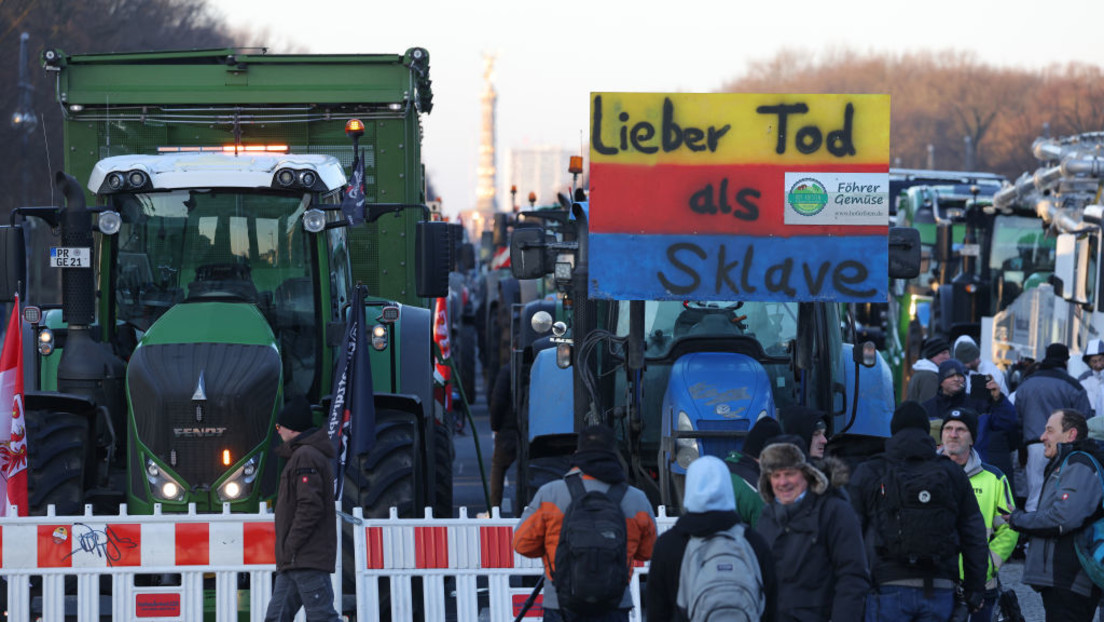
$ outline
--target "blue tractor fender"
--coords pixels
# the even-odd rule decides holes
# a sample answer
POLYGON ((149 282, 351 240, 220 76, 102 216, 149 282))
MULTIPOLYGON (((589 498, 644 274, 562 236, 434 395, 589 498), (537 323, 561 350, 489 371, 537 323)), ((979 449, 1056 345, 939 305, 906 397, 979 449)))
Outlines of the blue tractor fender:
MULTIPOLYGON (((890 430, 890 420, 896 406, 891 368, 880 351, 876 366, 869 368, 859 365, 859 387, 857 406, 854 422, 847 430, 847 434, 852 434, 879 437, 888 437, 890 430)), ((843 430, 851 419, 852 409, 855 398, 855 378, 856 366, 852 358, 853 344, 843 343, 839 365, 842 368, 847 402, 843 414, 837 415, 833 424, 833 433, 843 430)))
POLYGON ((562 369, 556 365, 556 348, 548 348, 537 352, 530 373, 528 416, 528 439, 531 443, 534 439, 545 436, 574 434, 573 368, 562 369))
POLYGON ((759 362, 747 355, 728 352, 694 352, 680 357, 672 364, 667 388, 662 403, 662 428, 663 432, 661 464, 670 464, 672 473, 684 474, 689 462, 699 455, 712 455, 723 459, 732 450, 739 450, 748 431, 761 416, 775 416, 775 403, 767 372, 759 362), (710 436, 676 438, 675 432, 701 433, 710 436))

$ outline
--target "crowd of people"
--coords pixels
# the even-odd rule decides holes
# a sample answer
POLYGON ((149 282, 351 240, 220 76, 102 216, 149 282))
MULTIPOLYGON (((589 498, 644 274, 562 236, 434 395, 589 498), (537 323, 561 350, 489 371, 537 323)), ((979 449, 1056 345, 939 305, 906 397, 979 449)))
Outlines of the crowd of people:
POLYGON ((893 414, 883 452, 860 459, 835 457, 828 451, 831 420, 825 413, 799 406, 781 408, 777 417, 761 417, 747 433, 742 448, 723 459, 701 456, 686 470, 680 518, 657 539, 654 516, 644 492, 628 485, 612 431, 599 425, 582 432, 568 477, 544 485, 525 509, 513 538, 516 552, 545 561, 545 620, 627 621, 631 605, 628 581, 635 561, 652 560, 643 596, 648 621, 713 619, 918 621, 953 620, 992 621, 1002 592, 998 571, 1018 550, 1025 554, 1023 582, 1040 592, 1048 621, 1092 621, 1103 594, 1079 562, 1074 543, 1087 525, 1102 517, 1101 453, 1093 436, 1104 438, 1104 417, 1093 417, 1104 399, 1104 342, 1094 339, 1083 352, 1087 371, 1077 379, 1068 373, 1069 348, 1052 343, 1011 395, 1004 375, 981 361, 977 343, 965 336, 952 345, 938 337, 926 341, 903 400, 893 414), (600 579, 585 573, 606 547, 626 568, 601 595, 600 579), (753 613, 750 617, 720 617, 726 612, 753 613))

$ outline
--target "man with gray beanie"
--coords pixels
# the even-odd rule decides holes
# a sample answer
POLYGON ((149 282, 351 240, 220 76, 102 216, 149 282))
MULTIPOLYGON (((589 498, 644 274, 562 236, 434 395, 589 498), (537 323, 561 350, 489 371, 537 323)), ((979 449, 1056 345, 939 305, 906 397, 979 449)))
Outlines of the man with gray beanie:
POLYGON ((1065 409, 1072 409, 1082 413, 1092 413, 1092 407, 1084 387, 1068 373, 1067 366, 1070 356, 1068 347, 1061 343, 1052 343, 1046 347, 1045 355, 1035 371, 1029 374, 1017 389, 1015 407, 1023 427, 1023 442, 1027 446, 1028 456, 1025 472, 1028 490, 1024 511, 1033 512, 1038 509, 1038 502, 1044 479, 1044 473, 1048 460, 1045 455, 1041 439, 1051 413, 1065 409))
MULTIPOLYGON (((761 621, 772 622, 776 620, 778 586, 770 550, 761 536, 744 525, 735 511, 735 501, 728 470, 722 461, 712 456, 703 456, 692 462, 687 470, 683 503, 684 513, 672 527, 657 539, 646 586, 647 620, 651 622, 680 622, 690 620, 689 612, 679 604, 680 583, 684 572, 684 559, 691 542, 697 550, 703 539, 731 530, 747 541, 756 559, 761 586, 759 594, 750 593, 750 598, 762 606, 761 621)), ((731 578, 725 584, 735 604, 737 596, 737 578, 731 578)), ((686 568, 687 575, 694 569, 686 568)))
POLYGON ((972 611, 980 610, 984 601, 988 551, 985 526, 972 487, 962 468, 948 459, 937 455, 935 442, 930 433, 929 418, 923 407, 907 400, 896 409, 891 421, 891 437, 886 443, 885 451, 857 467, 850 483, 851 502, 861 523, 874 589, 866 599, 866 621, 948 620, 954 606, 954 592, 960 576, 958 558, 961 553, 964 594, 972 611))

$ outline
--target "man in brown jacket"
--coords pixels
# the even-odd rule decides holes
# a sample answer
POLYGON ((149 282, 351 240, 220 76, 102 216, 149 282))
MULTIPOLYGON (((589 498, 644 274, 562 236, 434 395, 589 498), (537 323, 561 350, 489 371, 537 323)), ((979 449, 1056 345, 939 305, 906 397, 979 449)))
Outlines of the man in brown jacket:
POLYGON ((309 402, 300 395, 289 400, 278 415, 276 429, 283 442, 273 450, 276 455, 287 460, 280 478, 275 511, 275 556, 277 573, 272 595, 265 617, 266 621, 291 622, 300 608, 304 608, 308 622, 338 622, 340 618, 334 608, 334 597, 330 575, 335 572, 336 552, 336 523, 333 474, 331 465, 336 452, 324 429, 315 428, 309 402))

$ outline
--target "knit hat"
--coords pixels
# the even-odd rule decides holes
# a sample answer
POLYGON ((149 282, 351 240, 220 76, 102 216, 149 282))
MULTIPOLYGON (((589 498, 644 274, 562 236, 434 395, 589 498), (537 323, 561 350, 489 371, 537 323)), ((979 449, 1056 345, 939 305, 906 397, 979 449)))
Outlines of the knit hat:
POLYGON ((930 337, 923 342, 921 355, 926 359, 930 359, 942 352, 950 350, 950 346, 947 340, 941 337, 930 337))
POLYGON ((952 358, 945 361, 939 365, 938 372, 939 381, 941 382, 946 379, 955 375, 959 375, 966 376, 966 369, 962 362, 957 359, 952 358))
POLYGON ((1098 339, 1091 339, 1088 343, 1083 354, 1082 359, 1087 365, 1091 357, 1097 355, 1104 355, 1104 340, 1098 339))
POLYGON ((779 408, 779 419, 786 433, 796 435, 802 439, 805 447, 809 447, 815 431, 819 429, 827 430, 826 414, 822 411, 798 405, 794 405, 779 408))
POLYGON ((945 415, 940 431, 951 421, 960 421, 967 426, 972 438, 972 443, 976 443, 978 438, 978 414, 973 409, 962 407, 964 408, 955 408, 951 410, 945 415))
POLYGON ((616 452, 616 437, 612 428, 601 425, 591 425, 584 429, 578 436, 576 452, 593 451, 599 451, 616 452))
POLYGON ((768 503, 774 502, 774 495, 770 480, 771 472, 787 469, 796 469, 801 471, 805 476, 809 484, 809 490, 816 494, 822 494, 827 490, 829 483, 825 475, 806 461, 805 455, 798 446, 791 443, 772 443, 762 450, 760 458, 759 494, 768 503))
POLYGON ((967 365, 979 359, 981 354, 978 346, 967 338, 958 342, 954 350, 954 358, 967 365))
POLYGON ((290 399, 285 401, 285 404, 279 412, 277 416, 277 423, 282 427, 300 433, 314 427, 314 420, 310 405, 306 398, 301 395, 295 395, 290 399))
POLYGON ((910 400, 901 403, 894 412, 890 425, 891 435, 895 435, 900 431, 907 428, 914 428, 929 432, 931 426, 927 413, 921 405, 915 401, 910 400))
POLYGON ((712 511, 734 511, 736 506, 731 474, 722 460, 713 456, 703 456, 691 462, 687 469, 683 505, 685 511, 698 513, 712 511))
POLYGON ((772 417, 768 416, 763 416, 752 427, 745 438, 743 446, 742 453, 750 457, 758 459, 761 451, 768 439, 782 434, 782 429, 778 421, 772 417))
POLYGON ((1070 357, 1069 350, 1067 346, 1061 343, 1051 343, 1046 347, 1044 359, 1040 362, 1040 367, 1045 368, 1050 368, 1065 367, 1070 357))

